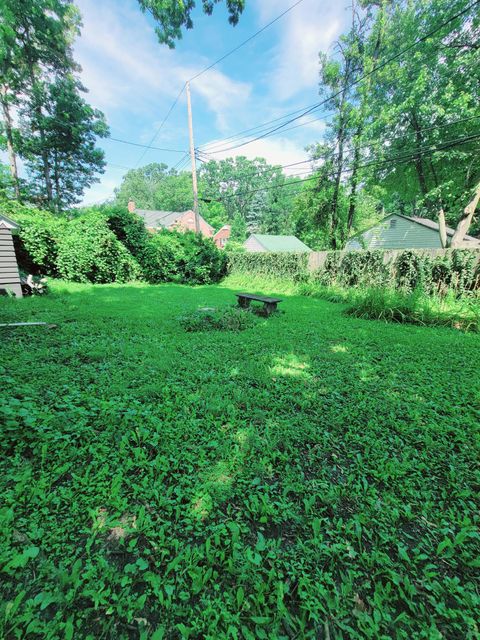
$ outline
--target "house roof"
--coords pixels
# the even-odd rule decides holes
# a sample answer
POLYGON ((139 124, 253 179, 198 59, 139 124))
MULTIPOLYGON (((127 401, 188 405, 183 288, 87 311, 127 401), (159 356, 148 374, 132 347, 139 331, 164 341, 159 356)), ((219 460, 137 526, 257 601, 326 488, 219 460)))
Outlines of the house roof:
POLYGON ((309 252, 312 250, 295 236, 271 235, 257 234, 253 234, 249 237, 256 239, 267 251, 276 252, 309 252))
MULTIPOLYGON (((167 228, 174 224, 176 221, 186 213, 193 212, 189 210, 181 212, 174 212, 154 210, 149 210, 135 209, 135 213, 144 219, 145 226, 151 228, 165 227, 167 228)), ((207 222, 200 215, 200 219, 209 226, 207 222)))
POLYGON ((5 215, 1 213, 0 214, 0 227, 10 229, 11 231, 18 230, 20 227, 16 222, 9 218, 5 215))

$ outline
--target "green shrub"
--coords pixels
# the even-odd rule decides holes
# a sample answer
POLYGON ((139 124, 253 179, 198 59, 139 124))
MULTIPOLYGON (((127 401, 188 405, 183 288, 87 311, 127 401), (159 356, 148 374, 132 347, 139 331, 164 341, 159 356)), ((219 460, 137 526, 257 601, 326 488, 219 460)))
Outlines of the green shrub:
POLYGON ((58 243, 57 269, 60 276, 65 279, 78 282, 106 283, 113 282, 125 282, 133 280, 139 277, 141 272, 138 264, 128 251, 109 228, 106 222, 102 217, 92 213, 69 222, 65 227, 58 243))
POLYGON ((293 253, 285 252, 279 253, 247 252, 245 253, 230 253, 228 256, 229 268, 229 273, 234 275, 241 274, 247 274, 264 276, 270 278, 287 278, 297 282, 301 282, 308 279, 308 253, 293 253))
POLYGON ((190 332, 220 330, 227 331, 241 331, 249 328, 255 325, 256 321, 256 317, 250 309, 246 310, 236 307, 231 306, 218 309, 208 309, 204 310, 200 309, 184 315, 179 318, 179 322, 186 332, 190 332))
POLYGON ((58 239, 62 234, 67 222, 64 217, 55 216, 49 212, 22 205, 15 201, 9 201, 1 204, 0 210, 20 225, 19 234, 14 236, 14 241, 17 258, 20 269, 28 273, 54 276, 58 274, 57 265, 58 239))
POLYGON ((359 285, 368 286, 380 285, 388 279, 388 267, 384 264, 383 255, 383 251, 365 251, 351 252, 344 254, 343 258, 337 268, 337 279, 342 285, 350 287, 359 285))
POLYGON ((351 303, 347 310, 347 314, 362 318, 374 319, 404 323, 410 323, 431 326, 442 326, 476 332, 480 332, 480 300, 456 300, 454 293, 442 298, 432 295, 428 295, 421 289, 408 292, 382 288, 372 288, 370 289, 358 290, 350 297, 351 303))
POLYGON ((193 232, 161 231, 150 236, 144 254, 141 258, 144 276, 149 283, 157 283, 171 281, 192 284, 207 284, 217 282, 226 274, 227 260, 226 255, 216 247, 211 240, 193 232))
POLYGON ((150 236, 149 232, 146 230, 144 222, 140 216, 134 213, 129 212, 125 207, 117 205, 105 205, 97 209, 105 218, 108 226, 117 238, 138 261, 141 262, 150 236))

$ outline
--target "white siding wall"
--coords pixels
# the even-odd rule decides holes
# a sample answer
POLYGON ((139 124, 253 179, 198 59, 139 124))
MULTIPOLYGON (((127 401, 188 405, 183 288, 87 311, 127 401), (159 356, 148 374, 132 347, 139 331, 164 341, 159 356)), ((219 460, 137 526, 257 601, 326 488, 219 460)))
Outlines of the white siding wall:
POLYGON ((20 279, 13 241, 10 229, 0 227, 0 288, 12 292, 18 297, 22 297, 22 293, 20 283, 20 279))
POLYGON ((392 215, 377 226, 367 231, 361 235, 348 241, 346 245, 346 250, 369 249, 412 249, 441 248, 440 238, 438 231, 428 228, 422 225, 398 216, 392 215))

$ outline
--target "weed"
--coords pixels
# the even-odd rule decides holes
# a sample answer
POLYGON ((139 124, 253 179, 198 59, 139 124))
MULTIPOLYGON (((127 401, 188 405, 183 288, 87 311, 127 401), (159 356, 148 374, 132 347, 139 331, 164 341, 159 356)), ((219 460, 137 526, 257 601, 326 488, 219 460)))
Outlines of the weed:
POLYGON ((178 320, 186 332, 221 330, 219 331, 243 331, 255 325, 255 317, 251 309, 247 310, 232 306, 220 308, 202 308, 181 316, 178 320))

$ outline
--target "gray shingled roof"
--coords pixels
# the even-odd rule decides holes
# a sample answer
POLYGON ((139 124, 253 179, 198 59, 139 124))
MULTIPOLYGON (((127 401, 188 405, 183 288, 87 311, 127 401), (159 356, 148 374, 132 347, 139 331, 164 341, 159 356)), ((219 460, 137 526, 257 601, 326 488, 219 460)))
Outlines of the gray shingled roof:
POLYGON ((20 228, 20 226, 14 221, 13 220, 2 213, 0 213, 0 227, 3 227, 12 230, 16 230, 20 228))
POLYGON ((181 216, 183 212, 174 212, 150 210, 135 209, 136 214, 143 218, 146 227, 150 228, 169 227, 181 216))

